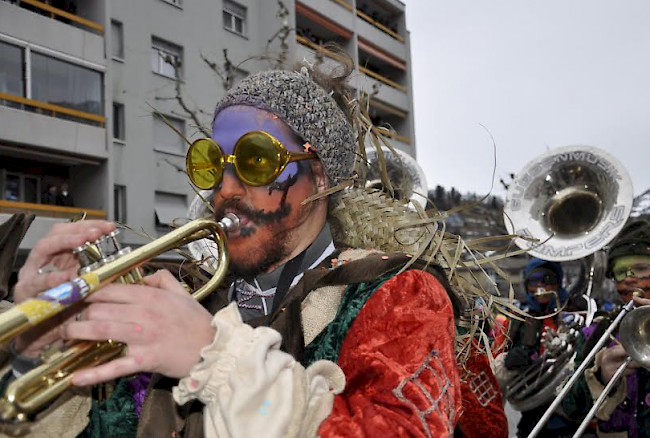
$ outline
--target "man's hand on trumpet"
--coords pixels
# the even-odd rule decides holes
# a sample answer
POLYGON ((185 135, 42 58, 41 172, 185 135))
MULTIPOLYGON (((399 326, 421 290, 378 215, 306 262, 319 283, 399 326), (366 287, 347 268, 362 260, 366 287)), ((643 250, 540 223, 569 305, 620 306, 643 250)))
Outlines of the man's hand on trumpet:
MULTIPOLYGON (((145 278, 145 285, 110 284, 91 295, 83 302, 87 305, 80 316, 78 306, 70 308, 17 338, 16 350, 27 357, 38 357, 45 346, 68 340, 101 340, 112 339, 128 345, 125 356, 94 368, 76 372, 72 382, 77 385, 89 385, 140 372, 156 372, 172 377, 184 377, 199 360, 201 348, 212 342, 215 332, 210 324, 212 317, 167 270, 145 278)), ((34 297, 40 293, 78 276, 79 264, 71 251, 88 241, 92 242, 116 229, 115 224, 105 221, 82 221, 55 225, 47 236, 39 241, 30 254, 19 274, 19 280, 15 288, 15 301, 19 303, 34 297)))
MULTIPOLYGON (((88 241, 93 241, 115 229, 115 224, 107 221, 90 220, 73 223, 62 223, 54 225, 48 234, 35 245, 18 275, 18 281, 14 290, 14 299, 16 303, 20 303, 37 295, 45 290, 49 289, 76 277, 79 265, 72 252, 74 248, 82 245, 88 241), (51 269, 41 269, 47 266, 51 269)), ((65 311, 35 329, 20 336, 16 339, 16 350, 27 357, 38 357, 44 347, 60 340, 60 336, 58 326, 68 319, 74 317, 74 313, 78 308, 65 311)))
POLYGON ((67 323, 60 329, 66 339, 89 340, 100 340, 111 339, 127 344, 127 352, 125 356, 94 368, 75 372, 73 379, 74 385, 89 385, 140 372, 155 372, 174 378, 184 377, 200 359, 200 349, 213 341, 216 330, 209 325, 213 316, 188 294, 187 290, 167 271, 159 271, 145 279, 145 285, 130 285, 114 284, 106 286, 90 296, 86 301, 90 304, 80 321, 74 320, 67 323))

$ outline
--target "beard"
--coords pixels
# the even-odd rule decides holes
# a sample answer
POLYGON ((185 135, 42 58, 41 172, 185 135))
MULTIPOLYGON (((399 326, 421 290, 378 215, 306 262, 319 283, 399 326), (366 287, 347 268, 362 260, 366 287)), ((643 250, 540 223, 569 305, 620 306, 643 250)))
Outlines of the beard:
POLYGON ((251 280, 261 274, 265 273, 274 265, 278 263, 290 254, 285 241, 280 243, 271 242, 271 244, 259 248, 259 252, 257 257, 252 257, 248 256, 240 261, 232 259, 230 267, 231 272, 237 277, 247 280, 251 280))
POLYGON ((287 204, 281 204, 278 209, 270 212, 255 209, 236 200, 230 200, 223 203, 215 212, 215 217, 220 218, 224 216, 226 210, 240 216, 244 216, 255 223, 256 227, 245 227, 239 230, 239 239, 251 239, 260 234, 261 242, 252 248, 246 250, 244 254, 239 252, 235 254, 231 253, 230 271, 238 277, 249 280, 263 273, 268 272, 270 268, 288 257, 293 250, 291 235, 295 228, 304 221, 310 212, 310 208, 300 207, 299 217, 294 221, 293 225, 286 224, 286 219, 292 214, 292 207, 287 204))

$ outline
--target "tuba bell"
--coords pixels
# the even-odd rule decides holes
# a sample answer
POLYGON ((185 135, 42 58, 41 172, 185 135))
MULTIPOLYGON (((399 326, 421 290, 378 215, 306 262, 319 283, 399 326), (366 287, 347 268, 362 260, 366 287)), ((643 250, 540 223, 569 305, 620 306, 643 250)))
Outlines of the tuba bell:
MULTIPOLYGON (((592 146, 570 146, 552 150, 528 163, 517 175, 509 188, 504 208, 504 219, 508 232, 522 237, 515 239, 515 243, 531 255, 544 260, 561 262, 586 258, 588 266, 584 268, 585 278, 581 283, 588 303, 594 305, 590 295, 595 278, 599 277, 596 269, 606 265, 598 251, 610 242, 624 226, 632 208, 633 192, 631 180, 625 168, 610 154, 592 146)), ((589 325, 595 311, 594 306, 584 319, 577 320, 569 316, 557 331, 546 331, 542 336, 543 354, 527 369, 519 374, 505 386, 505 396, 516 410, 527 411, 546 404, 555 398, 558 386, 572 374, 572 365, 576 356, 575 343, 582 325, 589 325)))
MULTIPOLYGON (((427 195, 428 189, 426 177, 423 170, 412 156, 398 149, 394 149, 394 152, 383 146, 382 151, 386 170, 388 178, 393 186, 395 199, 406 200, 419 204, 424 209, 426 209, 428 200, 427 195)), ((366 166, 367 170, 365 187, 380 190, 386 190, 382 181, 381 174, 381 166, 378 151, 374 148, 369 148, 366 150, 367 160, 366 166)))
POLYGON ((611 241, 621 230, 630 214, 633 200, 633 190, 631 180, 625 168, 612 156, 606 152, 592 146, 570 146, 552 150, 527 164, 510 185, 504 208, 504 219, 509 233, 534 238, 536 242, 520 238, 514 240, 518 247, 529 249, 530 255, 549 261, 567 261, 579 259, 595 252, 611 241))

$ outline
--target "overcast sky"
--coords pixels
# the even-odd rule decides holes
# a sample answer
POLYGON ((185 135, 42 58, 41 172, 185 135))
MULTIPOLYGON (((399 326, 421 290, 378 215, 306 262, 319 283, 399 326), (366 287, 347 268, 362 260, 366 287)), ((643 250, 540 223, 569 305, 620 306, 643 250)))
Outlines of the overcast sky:
POLYGON ((495 194, 505 194, 497 180, 521 169, 529 161, 551 148, 579 144, 593 145, 607 150, 619 159, 631 175, 636 196, 650 187, 650 0, 406 0, 407 25, 411 33, 412 66, 414 79, 416 137, 418 160, 425 170, 430 189, 438 185, 485 194, 490 188, 493 158, 492 141, 482 125, 494 136, 497 147, 495 194))

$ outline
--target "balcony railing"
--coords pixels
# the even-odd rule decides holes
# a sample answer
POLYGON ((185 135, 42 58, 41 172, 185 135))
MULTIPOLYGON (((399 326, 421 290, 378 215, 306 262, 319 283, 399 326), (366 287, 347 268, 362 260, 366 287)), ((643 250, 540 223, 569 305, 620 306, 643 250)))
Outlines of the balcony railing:
POLYGON ((331 0, 334 2, 349 10, 349 11, 353 11, 353 9, 352 5, 351 5, 344 0, 331 0))
POLYGON ((405 44, 405 38, 383 25, 361 11, 357 9, 355 13, 356 15, 377 28, 387 34, 401 42, 405 44))
POLYGON ((399 84, 375 72, 364 67, 360 66, 359 70, 363 73, 374 78, 387 85, 397 89, 405 93, 409 92, 408 91, 407 87, 399 84))
POLYGON ((15 213, 22 213, 33 214, 40 217, 47 217, 69 219, 77 218, 81 216, 85 213, 87 219, 106 219, 107 215, 105 211, 99 210, 49 205, 0 200, 0 213, 14 214, 15 213))
POLYGON ((382 134, 380 135, 386 136, 392 138, 408 145, 412 144, 410 138, 400 135, 385 128, 377 128, 377 130, 382 134))
POLYGON ((105 125, 106 118, 103 116, 72 109, 57 105, 48 103, 0 92, 0 105, 3 100, 12 102, 32 108, 37 108, 48 112, 51 116, 55 117, 59 114, 65 115, 74 118, 87 122, 93 122, 93 124, 97 124, 101 127, 105 125))
MULTIPOLYGON (((404 119, 408 117, 408 113, 393 106, 389 104, 384 103, 374 98, 370 98, 369 104, 373 107, 382 111, 390 114, 404 119)), ((366 94, 363 98, 367 98, 366 94)))
POLYGON ((320 45, 315 43, 308 39, 300 35, 296 35, 297 42, 314 50, 317 52, 320 52, 326 56, 335 57, 336 55, 332 52, 320 45))
POLYGON ((76 24, 84 28, 90 29, 100 34, 104 34, 104 26, 100 25, 100 24, 52 6, 44 2, 36 0, 20 0, 16 2, 20 5, 21 4, 28 5, 45 13, 52 18, 60 20, 67 20, 76 24))

